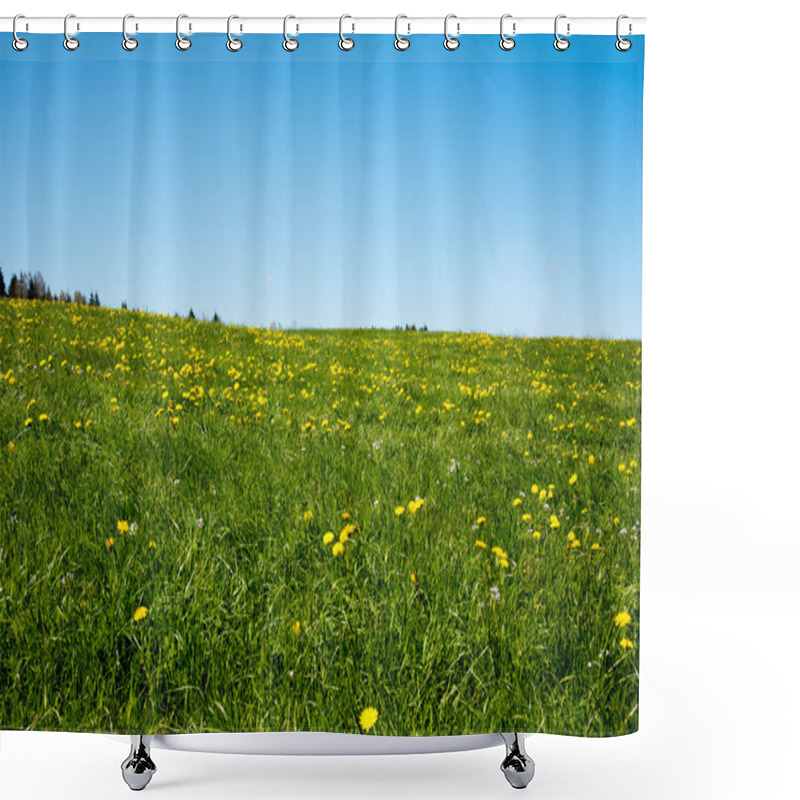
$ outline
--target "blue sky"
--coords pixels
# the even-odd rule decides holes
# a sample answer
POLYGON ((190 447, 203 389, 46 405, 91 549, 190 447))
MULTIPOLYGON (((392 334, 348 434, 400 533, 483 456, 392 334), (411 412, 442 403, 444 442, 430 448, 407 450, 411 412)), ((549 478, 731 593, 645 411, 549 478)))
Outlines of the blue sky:
POLYGON ((65 52, 60 35, 29 35, 29 50, 18 54, 10 45, 10 34, 0 34, 0 262, 8 283, 11 272, 40 270, 51 288, 98 292, 102 303, 171 312, 219 315, 227 322, 307 327, 388 327, 409 322, 440 329, 532 336, 560 335, 641 338, 641 111, 644 38, 636 37, 628 54, 616 51, 613 36, 574 36, 569 51, 558 53, 548 36, 524 36, 512 52, 501 51, 496 36, 465 36, 458 51, 445 51, 440 36, 419 35, 407 52, 396 52, 391 36, 361 35, 352 52, 341 53, 335 35, 305 35, 296 54, 283 52, 280 35, 251 35, 239 54, 226 51, 224 34, 195 34, 190 51, 178 52, 171 34, 143 34, 136 52, 123 51, 118 34, 83 34, 79 51, 65 52))

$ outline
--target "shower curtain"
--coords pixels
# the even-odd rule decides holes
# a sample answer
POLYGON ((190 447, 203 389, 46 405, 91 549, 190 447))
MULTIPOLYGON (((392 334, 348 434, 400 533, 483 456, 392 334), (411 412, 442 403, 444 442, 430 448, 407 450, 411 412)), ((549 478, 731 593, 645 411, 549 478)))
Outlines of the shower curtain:
POLYGON ((641 374, 641 120, 644 40, 621 52, 613 35, 575 36, 565 51, 544 35, 521 36, 508 51, 491 35, 462 36, 457 50, 442 47, 442 36, 414 35, 404 50, 388 35, 355 35, 348 51, 335 34, 301 34, 293 51, 279 34, 241 35, 242 47, 228 50, 224 34, 194 34, 185 51, 171 34, 140 34, 137 49, 123 49, 118 33, 84 33, 71 51, 60 34, 29 34, 23 51, 3 32, 0 48, 0 728, 107 732, 332 731, 367 734, 446 735, 514 730, 592 736, 627 734, 638 727, 641 374))

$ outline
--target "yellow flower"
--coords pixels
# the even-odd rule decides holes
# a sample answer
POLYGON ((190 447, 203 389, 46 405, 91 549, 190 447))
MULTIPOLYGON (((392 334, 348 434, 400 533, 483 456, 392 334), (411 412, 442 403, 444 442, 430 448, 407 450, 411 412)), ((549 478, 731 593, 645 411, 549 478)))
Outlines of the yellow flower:
POLYGON ((572 541, 571 548, 576 548, 581 546, 581 541, 578 539, 574 539, 576 540, 572 541))
POLYGON ((412 583, 416 583, 417 579, 417 575, 415 571, 410 573, 410 580, 412 583))
POLYGON ((545 488, 541 489, 539 493, 539 497, 540 501, 543 501, 547 499, 547 493, 545 489, 543 489, 545 488))
POLYGON ((552 514, 550 516, 549 522, 551 529, 556 529, 560 527, 560 523, 556 515, 552 514))
POLYGON ((534 495, 538 494, 539 490, 538 485, 534 483, 531 487, 531 494, 534 495))
POLYGON ((475 541, 476 546, 480 548, 485 549, 487 548, 487 544, 483 541, 479 539, 475 541))
POLYGON ((496 546, 492 548, 491 552, 495 554, 498 558, 502 559, 507 558, 506 552, 500 546, 496 546))
POLYGON ((13 451, 15 448, 15 446, 13 442, 9 442, 8 445, 8 450, 13 451))
POLYGON ((332 552, 333 556, 338 557, 344 550, 344 544, 341 542, 337 542, 333 545, 332 552))
POLYGON ((347 527, 343 528, 339 535, 339 541, 342 543, 346 543, 349 539, 350 531, 349 526, 345 526, 347 527))
POLYGON ((148 548, 151 549, 157 549, 157 544, 154 540, 150 540, 148 543, 148 548))
POLYGON ((530 513, 526 513, 522 515, 522 520, 527 522, 532 520, 532 516, 530 513))
POLYGON ((405 507, 403 506, 397 506, 395 509, 395 515, 397 516, 401 516, 405 511, 405 507))
POLYGON ((133 620, 137 622, 141 621, 148 615, 149 611, 147 607, 143 606, 139 606, 135 611, 133 615, 133 620))
POLYGON ((578 477, 576 473, 575 473, 569 478, 569 482, 568 480, 570 486, 574 486, 577 482, 578 481, 578 477))
POLYGON ((32 424, 33 420, 31 417, 27 417, 24 423, 25 428, 26 427, 28 427, 32 424))
POLYGON ((627 611, 623 611, 615 615, 614 621, 615 625, 622 628, 626 626, 631 622, 631 616, 627 611))
POLYGON ((626 470, 626 466, 624 463, 620 463, 618 467, 618 469, 620 472, 624 472, 626 470))
POLYGON ((351 516, 349 512, 345 512, 341 515, 343 522, 348 522, 351 518, 351 516))
POLYGON ((378 711, 373 707, 366 707, 361 713, 359 717, 359 724, 364 732, 368 732, 375 724, 378 718, 378 711))
POLYGON ((313 511, 309 510, 306 510, 303 515, 304 522, 305 521, 309 521, 313 519, 313 511))
POLYGON ((43 422, 48 420, 48 415, 45 413, 41 413, 38 418, 40 422, 43 422))
POLYGON ((301 628, 301 624, 299 620, 297 620, 293 623, 292 627, 292 631, 296 636, 300 634, 301 628))
POLYGON ((506 570, 509 566, 509 561, 505 558, 499 558, 498 563, 501 568, 506 568, 506 570))
POLYGON ((173 416, 171 419, 172 424, 177 426, 179 422, 179 418, 177 416, 173 416))
POLYGON ((568 542, 572 542, 574 541, 576 537, 573 531, 570 531, 567 536, 567 538, 568 542))
POLYGON ((476 521, 476 525, 480 526, 484 525, 487 519, 483 516, 479 516, 476 521))
POLYGON ((329 531, 323 535, 323 544, 327 546, 329 544, 334 540, 335 536, 333 532, 329 531))
POLYGON ((633 642, 629 639, 623 637, 620 642, 621 647, 624 649, 632 649, 634 646, 633 642))
POLYGON ((519 498, 515 498, 512 503, 512 506, 515 507, 519 506, 522 504, 522 500, 519 498))
POLYGON ((425 501, 421 498, 416 499, 418 500, 412 501, 408 504, 408 508, 411 513, 414 514, 421 508, 425 501))
POLYGON ((108 537, 105 541, 105 545, 107 549, 111 549, 113 547, 114 543, 114 538, 112 537, 108 537))
POLYGON ((129 532, 130 528, 129 524, 126 520, 121 520, 117 522, 117 529, 120 534, 124 533, 129 532))
POLYGON ((536 540, 540 540, 541 538, 541 533, 538 531, 534 531, 533 534, 533 538, 536 540))
POLYGON ((73 425, 75 429, 79 429, 83 426, 82 425, 81 421, 75 421, 73 424, 73 425))
POLYGON ((595 463, 595 456, 591 454, 588 457, 588 462, 591 466, 592 465, 595 463))
POLYGON ((591 545, 591 550, 599 550, 600 548, 600 547, 599 543, 596 543, 596 542, 591 545))

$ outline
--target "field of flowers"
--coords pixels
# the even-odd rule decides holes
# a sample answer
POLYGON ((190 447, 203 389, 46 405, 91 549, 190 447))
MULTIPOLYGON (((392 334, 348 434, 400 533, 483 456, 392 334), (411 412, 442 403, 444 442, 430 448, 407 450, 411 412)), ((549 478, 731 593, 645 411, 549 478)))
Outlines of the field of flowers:
POLYGON ((0 728, 165 732, 316 730, 424 735, 512 730, 607 735, 633 732, 638 726, 641 342, 510 338, 475 334, 374 330, 268 331, 125 311, 22 300, 0 303, 0 728))

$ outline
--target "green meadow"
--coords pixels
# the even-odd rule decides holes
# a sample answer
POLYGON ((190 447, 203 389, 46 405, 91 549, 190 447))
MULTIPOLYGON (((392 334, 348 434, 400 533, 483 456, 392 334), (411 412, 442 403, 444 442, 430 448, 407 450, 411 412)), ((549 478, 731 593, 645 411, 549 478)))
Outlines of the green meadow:
POLYGON ((0 728, 164 733, 310 730, 417 735, 518 731, 601 736, 629 733, 638 728, 641 375, 641 342, 588 339, 527 339, 462 333, 373 330, 271 331, 65 303, 0 300, 0 728))

